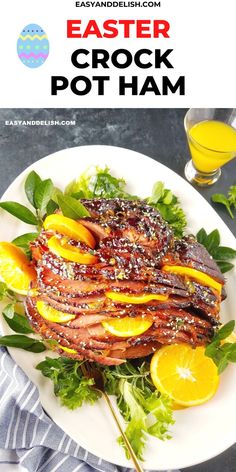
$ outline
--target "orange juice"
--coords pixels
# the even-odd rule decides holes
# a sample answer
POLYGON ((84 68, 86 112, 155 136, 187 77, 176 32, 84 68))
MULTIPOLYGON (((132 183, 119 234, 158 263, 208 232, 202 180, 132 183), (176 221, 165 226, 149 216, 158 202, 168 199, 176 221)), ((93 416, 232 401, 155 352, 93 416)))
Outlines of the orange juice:
POLYGON ((229 161, 236 156, 236 129, 229 125, 223 122, 212 120, 206 120, 195 124, 189 131, 189 144, 193 162, 197 170, 207 173, 209 173, 217 169, 229 161))

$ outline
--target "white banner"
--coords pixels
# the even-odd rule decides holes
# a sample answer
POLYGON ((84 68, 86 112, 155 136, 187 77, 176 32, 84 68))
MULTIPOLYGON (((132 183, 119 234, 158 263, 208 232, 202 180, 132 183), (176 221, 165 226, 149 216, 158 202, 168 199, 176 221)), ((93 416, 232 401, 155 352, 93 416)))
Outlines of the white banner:
POLYGON ((100 107, 141 107, 145 108, 172 107, 235 107, 236 88, 235 69, 235 0, 227 0, 223 3, 217 0, 163 0, 159 1, 129 0, 116 1, 60 0, 41 0, 37 3, 30 0, 13 0, 8 2, 2 0, 0 26, 1 50, 0 103, 1 107, 77 107, 81 108, 100 107))

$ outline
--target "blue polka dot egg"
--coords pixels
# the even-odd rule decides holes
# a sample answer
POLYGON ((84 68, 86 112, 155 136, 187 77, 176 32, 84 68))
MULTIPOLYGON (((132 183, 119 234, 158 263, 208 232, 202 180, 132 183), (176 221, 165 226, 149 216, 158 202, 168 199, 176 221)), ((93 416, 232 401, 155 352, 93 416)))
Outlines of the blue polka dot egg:
POLYGON ((35 24, 29 24, 21 32, 17 42, 17 50, 18 56, 22 63, 26 66, 30 68, 36 68, 41 66, 46 60, 48 56, 49 52, 49 43, 47 35, 43 29, 39 25, 35 24))

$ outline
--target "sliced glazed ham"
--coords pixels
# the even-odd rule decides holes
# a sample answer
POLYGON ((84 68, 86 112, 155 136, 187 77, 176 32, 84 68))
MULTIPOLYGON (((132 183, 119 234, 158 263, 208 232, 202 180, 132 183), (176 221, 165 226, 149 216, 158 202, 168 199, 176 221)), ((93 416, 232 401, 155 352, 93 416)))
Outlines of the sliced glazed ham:
MULTIPOLYGON (((45 339, 55 341, 54 349, 60 354, 76 359, 86 359, 106 365, 119 365, 127 359, 137 358, 149 355, 163 344, 180 343, 188 343, 193 346, 206 345, 211 339, 219 320, 220 303, 224 295, 212 287, 196 280, 189 281, 186 276, 161 270, 165 264, 185 266, 196 269, 211 277, 224 286, 224 279, 219 269, 206 250, 191 236, 179 240, 175 240, 170 229, 155 209, 141 201, 113 199, 109 200, 97 199, 83 201, 91 216, 79 220, 93 235, 96 241, 95 253, 97 262, 89 265, 69 261, 50 251, 48 245, 48 241, 54 233, 43 230, 31 246, 33 261, 37 271, 36 296, 26 298, 26 312, 33 329, 45 339), (105 329, 103 323, 110 320, 141 317, 148 319, 152 323, 149 329, 141 334, 123 337, 112 334, 105 329), (38 313, 37 306, 38 301, 44 302, 50 309, 66 314, 73 314, 75 318, 63 323, 48 320, 38 313), (136 303, 109 298, 107 292, 128 296, 165 295, 165 299, 150 299, 136 303)), ((84 243, 73 240, 69 243, 86 252, 91 249, 84 243)))

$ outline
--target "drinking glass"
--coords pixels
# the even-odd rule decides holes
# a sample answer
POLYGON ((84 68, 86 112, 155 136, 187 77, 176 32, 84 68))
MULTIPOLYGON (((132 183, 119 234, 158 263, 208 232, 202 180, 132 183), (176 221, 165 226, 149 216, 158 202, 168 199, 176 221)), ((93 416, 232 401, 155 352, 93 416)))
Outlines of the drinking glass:
POLYGON ((219 178, 221 174, 221 167, 236 156, 236 109, 190 108, 185 116, 184 125, 192 159, 185 165, 185 175, 188 181, 195 183, 201 186, 208 186, 214 184, 219 178))

